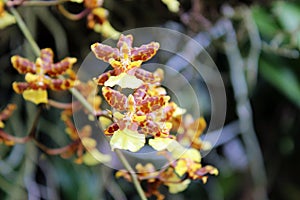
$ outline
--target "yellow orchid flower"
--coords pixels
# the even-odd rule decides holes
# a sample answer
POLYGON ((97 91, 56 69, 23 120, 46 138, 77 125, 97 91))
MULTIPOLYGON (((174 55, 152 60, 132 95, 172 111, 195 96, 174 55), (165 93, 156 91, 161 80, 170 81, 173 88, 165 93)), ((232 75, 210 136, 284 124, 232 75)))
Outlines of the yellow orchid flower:
POLYGON ((120 129, 114 132, 114 134, 111 139, 110 142, 110 143, 112 150, 116 149, 121 149, 128 150, 132 152, 135 152, 141 149, 145 144, 145 135, 143 134, 141 134, 136 131, 131 130, 127 128, 121 130, 120 129))

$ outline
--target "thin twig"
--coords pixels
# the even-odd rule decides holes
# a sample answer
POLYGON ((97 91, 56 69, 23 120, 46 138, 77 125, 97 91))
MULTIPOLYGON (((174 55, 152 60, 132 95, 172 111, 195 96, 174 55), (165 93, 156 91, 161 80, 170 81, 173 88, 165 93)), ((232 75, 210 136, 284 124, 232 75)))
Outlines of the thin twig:
POLYGON ((28 135, 24 137, 19 137, 13 136, 7 133, 0 129, 0 138, 2 138, 9 141, 13 141, 15 143, 22 143, 22 144, 27 142, 33 138, 34 138, 35 133, 38 123, 41 111, 41 107, 39 107, 39 108, 34 119, 32 126, 28 135))
POLYGON ((252 178, 254 182, 254 199, 267 199, 266 184, 266 174, 261 151, 257 139, 253 124, 252 110, 248 96, 248 91, 247 84, 244 72, 244 62, 239 50, 236 36, 235 31, 232 24, 229 19, 226 24, 227 33, 226 36, 226 43, 224 44, 225 50, 229 64, 230 70, 231 84, 233 88, 234 93, 236 102, 236 109, 240 124, 241 134, 243 140, 245 144, 246 151, 249 161, 249 165, 252 178))
POLYGON ((62 14, 66 17, 71 20, 76 21, 81 19, 91 12, 91 10, 87 8, 86 8, 79 13, 77 14, 70 13, 63 5, 57 5, 57 7, 61 14, 62 14))
POLYGON ((61 109, 72 109, 72 105, 73 107, 72 103, 64 103, 60 102, 50 99, 48 101, 48 105, 49 105, 56 108, 61 109))
POLYGON ((21 144, 25 143, 31 139, 29 136, 21 137, 16 137, 9 134, 8 134, 2 130, 0 128, 0 138, 5 140, 12 141, 15 143, 21 143, 21 144))
POLYGON ((37 146, 47 154, 50 155, 59 155, 67 151, 67 150, 71 149, 75 146, 77 146, 80 141, 80 139, 75 140, 71 143, 63 147, 57 148, 52 148, 54 149, 49 148, 38 141, 38 140, 35 139, 33 140, 36 145, 37 146))
POLYGON ((258 66, 262 45, 261 39, 260 37, 258 28, 254 21, 251 11, 247 8, 243 8, 242 10, 241 8, 241 16, 242 16, 245 23, 245 26, 248 32, 249 39, 251 44, 250 46, 250 50, 247 59, 246 57, 247 69, 247 74, 246 78, 251 90, 255 87, 257 80, 258 66))

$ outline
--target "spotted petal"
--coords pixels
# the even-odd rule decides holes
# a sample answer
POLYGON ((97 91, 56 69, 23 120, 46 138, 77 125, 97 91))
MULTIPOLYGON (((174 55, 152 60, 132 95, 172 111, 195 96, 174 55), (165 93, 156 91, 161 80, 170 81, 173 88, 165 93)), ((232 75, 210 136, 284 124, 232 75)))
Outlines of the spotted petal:
POLYGON ((133 61, 142 60, 144 62, 152 58, 156 53, 159 48, 159 43, 155 42, 151 42, 151 43, 137 47, 133 48, 131 52, 131 60, 133 61))
POLYGON ((116 109, 120 111, 122 111, 126 110, 126 107, 127 97, 123 94, 119 92, 108 87, 103 87, 102 90, 103 95, 106 100, 110 106, 111 106, 116 109))
POLYGON ((36 67, 34 63, 25 58, 23 58, 19 56, 14 56, 11 58, 11 62, 13 66, 18 72, 22 74, 29 73, 36 73, 36 67))
POLYGON ((97 58, 106 62, 109 62, 110 59, 118 60, 119 58, 119 50, 117 48, 113 48, 107 45, 105 45, 100 43, 96 43, 92 45, 91 44, 91 48, 93 52, 97 58))

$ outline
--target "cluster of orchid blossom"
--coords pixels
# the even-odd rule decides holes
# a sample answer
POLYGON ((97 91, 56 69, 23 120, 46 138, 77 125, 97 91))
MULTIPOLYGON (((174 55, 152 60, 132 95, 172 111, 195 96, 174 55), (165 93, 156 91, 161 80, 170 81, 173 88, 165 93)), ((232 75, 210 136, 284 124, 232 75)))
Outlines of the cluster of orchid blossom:
MULTIPOLYGON (((159 199, 163 199, 164 195, 159 192, 159 187, 163 185, 169 188, 170 193, 176 193, 185 190, 192 180, 202 180, 205 184, 209 174, 218 175, 218 170, 212 166, 202 166, 200 150, 206 150, 210 148, 209 144, 201 140, 200 136, 206 127, 205 120, 201 117, 195 120, 174 102, 172 102, 166 91, 161 85, 164 74, 163 69, 157 69, 152 73, 141 68, 142 63, 154 57, 160 46, 156 41, 137 47, 132 47, 133 41, 133 35, 121 35, 115 48, 99 43, 91 45, 92 51, 98 59, 108 62, 114 68, 85 83, 78 80, 72 68, 77 59, 68 57, 57 63, 53 63, 53 51, 48 48, 42 50, 35 63, 20 56, 13 56, 11 60, 13 67, 21 74, 25 74, 25 82, 13 82, 13 88, 16 93, 22 94, 25 99, 36 104, 46 104, 62 109, 61 118, 66 125, 66 132, 69 136, 72 143, 59 149, 50 149, 36 141, 37 145, 49 155, 60 155, 64 158, 75 156, 75 163, 95 164, 112 160, 110 156, 101 153, 97 148, 97 141, 91 137, 92 127, 88 124, 77 130, 71 118, 74 113, 81 110, 90 115, 89 119, 95 120, 97 116, 104 133, 110 140, 111 150, 119 149, 137 152, 147 144, 164 156, 168 162, 162 169, 156 170, 154 165, 150 163, 143 165, 139 163, 136 166, 138 180, 142 182, 147 196, 155 196, 159 199), (93 109, 94 113, 89 113, 80 102, 74 102, 77 106, 72 108, 72 104, 62 103, 49 99, 48 90, 67 90, 71 88, 76 89, 93 109), (104 99, 111 108, 103 111, 100 107, 104 99), (102 87, 102 98, 98 93, 98 84, 102 87), (130 92, 128 95, 128 87, 130 92)), ((35 137, 31 136, 23 140, 10 135, 3 131, 4 126, 3 121, 9 118, 15 108, 14 104, 9 106, 0 113, 0 140, 9 146, 17 142, 23 143, 35 137)), ((127 181, 132 181, 129 171, 120 170, 116 173, 116 177, 124 177, 127 181)))
POLYGON ((25 82, 13 82, 12 86, 14 91, 19 94, 22 94, 24 99, 34 103, 35 104, 44 104, 64 110, 61 113, 61 120, 66 124, 66 131, 71 141, 71 143, 63 147, 52 149, 47 147, 39 142, 34 135, 28 135, 24 137, 15 137, 3 131, 4 125, 3 121, 8 119, 16 108, 16 105, 10 103, 0 114, 0 142, 3 142, 7 145, 12 145, 16 143, 24 143, 33 139, 39 148, 49 155, 59 155, 64 158, 75 156, 75 162, 79 164, 83 162, 89 165, 93 165, 102 162, 107 162, 111 159, 109 155, 105 155, 96 149, 97 142, 91 138, 92 127, 87 125, 77 130, 72 120, 73 113, 83 109, 83 106, 77 102, 73 103, 77 105, 76 109, 72 109, 72 103, 60 103, 49 98, 48 90, 59 91, 67 90, 75 87, 80 93, 93 107, 95 113, 101 112, 100 105, 102 100, 100 96, 95 95, 95 90, 97 93, 97 84, 92 81, 84 83, 77 80, 76 75, 72 68, 77 59, 75 58, 68 57, 56 63, 53 62, 53 52, 49 47, 41 50, 40 56, 33 62, 20 56, 16 55, 11 58, 12 66, 21 74, 25 74, 25 82))
MULTIPOLYGON (((218 175, 218 170, 212 166, 202 166, 200 151, 209 149, 210 145, 199 138, 206 126, 205 120, 201 117, 195 120, 188 114, 183 117, 185 110, 181 108, 171 101, 165 90, 161 85, 163 77, 163 71, 159 68, 153 73, 140 68, 142 63, 152 58, 156 53, 159 48, 159 43, 154 42, 138 47, 132 47, 133 39, 132 35, 121 35, 117 44, 117 48, 113 48, 109 46, 97 43, 93 44, 91 48, 97 58, 109 63, 114 69, 98 76, 95 80, 98 84, 102 86, 102 95, 111 108, 113 123, 103 131, 107 136, 111 136, 110 143, 112 149, 119 149, 128 150, 134 152, 138 151, 147 144, 165 156, 169 162, 162 170, 156 170, 153 164, 149 163, 144 166, 140 163, 136 165, 138 180, 146 183, 145 190, 148 197, 154 195, 159 199, 163 199, 164 195, 161 194, 158 189, 160 185, 168 186, 170 193, 176 193, 185 190, 189 184, 191 180, 201 180, 205 183, 209 174, 218 175), (128 88, 132 89, 132 93, 127 96, 122 92, 124 88, 128 88), (177 133, 176 136, 170 133, 173 132, 177 133)), ((130 171, 121 170, 116 173, 117 177, 123 177, 129 181, 131 181, 130 171)))

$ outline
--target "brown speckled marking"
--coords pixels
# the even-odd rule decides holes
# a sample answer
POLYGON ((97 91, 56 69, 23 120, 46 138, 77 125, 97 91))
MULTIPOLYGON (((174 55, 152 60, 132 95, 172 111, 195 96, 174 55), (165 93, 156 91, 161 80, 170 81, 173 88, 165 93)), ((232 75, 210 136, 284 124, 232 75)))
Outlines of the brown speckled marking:
POLYGON ((112 134, 119 129, 119 127, 117 123, 114 123, 112 124, 104 131, 105 135, 112 136, 110 135, 114 135, 112 134))
POLYGON ((147 95, 148 86, 147 85, 143 85, 141 86, 134 91, 133 95, 136 102, 139 102, 143 100, 147 95))
MULTIPOLYGON (((117 44, 117 48, 113 48, 109 46, 100 43, 96 43, 91 46, 91 48, 96 57, 99 59, 109 63, 112 67, 116 69, 118 74, 123 72, 127 72, 132 69, 140 67, 142 62, 146 61, 152 58, 156 53, 159 47, 159 43, 155 42, 152 42, 148 44, 142 45, 143 46, 133 48, 132 46, 133 40, 133 36, 131 35, 124 36, 122 33, 117 44)), ((137 76, 139 76, 144 79, 151 81, 156 77, 151 77, 151 75, 144 72, 140 72, 137 76)))
POLYGON ((19 56, 13 56, 11 59, 12 65, 17 69, 19 73, 24 73, 22 74, 30 73, 38 75, 38 79, 28 83, 23 82, 17 83, 18 82, 13 83, 13 88, 17 93, 21 93, 28 89, 32 89, 34 90, 41 89, 45 90, 49 87, 50 89, 57 90, 64 90, 69 88, 73 86, 76 78, 76 75, 71 69, 73 65, 77 60, 76 58, 72 58, 68 57, 57 63, 53 64, 53 52, 50 48, 46 48, 41 50, 41 54, 39 58, 36 59, 36 63, 33 63, 26 59, 19 56), (68 79, 60 80, 62 79, 56 79, 55 77, 62 74, 68 75, 68 79))
POLYGON ((152 83, 152 84, 160 81, 160 78, 156 76, 154 76, 154 74, 148 71, 138 68, 137 70, 136 70, 134 75, 139 79, 146 83, 152 83))
POLYGON ((117 48, 113 48, 107 45, 105 45, 100 43, 96 43, 92 45, 91 48, 93 52, 97 58, 104 61, 105 62, 110 62, 108 61, 112 58, 115 60, 120 60, 119 51, 117 48))
POLYGON ((151 42, 151 43, 137 47, 133 48, 131 52, 131 60, 134 61, 141 60, 145 62, 146 61, 152 58, 156 53, 159 48, 159 43, 155 42, 151 42))
POLYGON ((141 130, 144 134, 155 135, 160 132, 159 127, 155 122, 148 120, 144 121, 146 122, 140 123, 141 130))
POLYGON ((11 59, 12 64, 15 69, 20 73, 22 74, 29 73, 36 73, 36 67, 34 63, 25 58, 23 58, 19 56, 13 56, 11 59))
POLYGON ((43 62, 48 64, 49 62, 49 64, 53 63, 53 57, 54 55, 52 49, 48 48, 43 49, 41 51, 40 58, 41 58, 43 62))
POLYGON ((102 74, 96 78, 96 81, 98 85, 104 85, 104 83, 108 80, 110 76, 116 76, 117 74, 116 75, 116 70, 110 70, 102 74))
POLYGON ((106 100, 110 106, 111 106, 116 109, 120 111, 122 111, 126 110, 126 107, 127 97, 123 94, 119 92, 108 87, 103 87, 102 90, 103 95, 106 100))
POLYGON ((49 65, 50 67, 51 68, 46 68, 46 65, 44 65, 46 69, 45 68, 45 73, 49 74, 51 76, 56 76, 63 73, 67 71, 67 70, 72 68, 74 63, 76 62, 76 59, 68 57, 59 62, 54 64, 49 65))
POLYGON ((126 35, 126 36, 122 34, 121 35, 117 44, 117 47, 120 49, 124 44, 130 48, 132 48, 133 38, 133 36, 131 35, 126 35))
POLYGON ((153 96, 155 97, 147 97, 141 101, 138 102, 136 108, 137 106, 137 110, 141 110, 142 112, 147 113, 154 111, 160 108, 165 105, 165 101, 163 96, 158 96, 160 97, 153 96))
POLYGON ((19 82, 21 83, 15 82, 14 82, 12 86, 13 86, 13 90, 17 93, 20 94, 24 92, 25 90, 29 88, 29 84, 25 82, 19 82))

